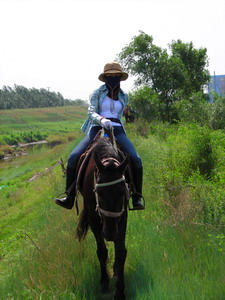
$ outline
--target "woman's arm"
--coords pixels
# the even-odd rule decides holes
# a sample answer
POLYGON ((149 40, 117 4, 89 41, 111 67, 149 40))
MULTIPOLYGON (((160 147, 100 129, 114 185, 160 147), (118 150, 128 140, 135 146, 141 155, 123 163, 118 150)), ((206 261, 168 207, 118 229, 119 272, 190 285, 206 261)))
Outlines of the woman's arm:
POLYGON ((100 123, 103 118, 103 117, 98 114, 99 110, 99 106, 100 94, 99 90, 96 90, 91 94, 90 99, 90 103, 88 109, 88 115, 93 124, 99 124, 100 126, 100 123))

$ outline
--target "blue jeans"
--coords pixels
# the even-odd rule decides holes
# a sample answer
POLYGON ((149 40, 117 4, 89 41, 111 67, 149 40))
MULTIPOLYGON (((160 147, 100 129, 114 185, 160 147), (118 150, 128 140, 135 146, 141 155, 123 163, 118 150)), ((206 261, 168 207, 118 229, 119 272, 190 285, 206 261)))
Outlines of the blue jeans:
MULTIPOLYGON (((142 167, 142 161, 135 148, 129 139, 121 126, 114 126, 114 134, 117 141, 121 147, 123 151, 129 154, 130 156, 131 162, 134 169, 137 169, 142 167)), ((79 143, 71 153, 69 158, 68 161, 67 167, 72 169, 76 169, 77 164, 81 155, 82 155, 93 140, 97 133, 102 127, 98 126, 94 126, 96 127, 92 127, 88 135, 85 136, 83 140, 79 143)))

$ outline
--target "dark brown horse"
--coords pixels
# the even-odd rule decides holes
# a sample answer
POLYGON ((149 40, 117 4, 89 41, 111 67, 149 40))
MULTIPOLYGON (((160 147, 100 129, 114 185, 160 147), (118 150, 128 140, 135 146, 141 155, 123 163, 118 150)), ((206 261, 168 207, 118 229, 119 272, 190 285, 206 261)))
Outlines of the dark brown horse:
POLYGON ((97 245, 97 255, 100 263, 101 273, 101 286, 102 292, 107 292, 109 283, 109 276, 107 272, 107 263, 108 251, 106 247, 105 241, 113 241, 115 248, 114 276, 117 276, 116 285, 116 290, 114 299, 125 299, 124 290, 124 267, 127 251, 125 245, 125 240, 127 221, 127 204, 129 197, 128 187, 124 175, 128 162, 128 158, 120 155, 110 139, 98 136, 91 148, 91 155, 84 174, 80 190, 84 200, 84 207, 80 217, 77 229, 77 236, 80 240, 84 238, 89 226, 95 237, 97 245))
POLYGON ((126 124, 131 123, 133 123, 137 118, 137 116, 135 112, 131 107, 127 105, 123 112, 123 116, 125 117, 126 123, 126 124))

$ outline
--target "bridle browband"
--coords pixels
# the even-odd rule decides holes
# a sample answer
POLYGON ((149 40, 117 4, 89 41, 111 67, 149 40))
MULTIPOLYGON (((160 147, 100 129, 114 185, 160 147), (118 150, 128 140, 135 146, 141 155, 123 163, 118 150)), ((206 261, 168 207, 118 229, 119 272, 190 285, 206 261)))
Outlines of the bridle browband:
POLYGON ((102 183, 97 183, 95 184, 95 188, 102 187, 110 186, 121 182, 124 181, 125 181, 125 179, 124 174, 122 177, 116 180, 110 182, 102 183))

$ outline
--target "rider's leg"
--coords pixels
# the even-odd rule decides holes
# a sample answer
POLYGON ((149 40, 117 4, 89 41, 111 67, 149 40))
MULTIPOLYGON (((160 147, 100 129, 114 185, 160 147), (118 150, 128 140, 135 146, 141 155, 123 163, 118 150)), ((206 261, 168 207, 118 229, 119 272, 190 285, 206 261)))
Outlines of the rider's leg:
POLYGON ((132 197, 133 207, 138 210, 144 209, 144 205, 142 203, 142 198, 143 198, 142 194, 142 190, 143 174, 143 167, 141 167, 133 170, 133 175, 134 183, 136 190, 132 197))
POLYGON ((63 198, 57 198, 55 199, 55 203, 67 209, 72 209, 72 208, 74 204, 75 195, 76 181, 76 169, 72 169, 67 166, 66 173, 66 189, 65 194, 67 195, 63 198))
POLYGON ((100 128, 96 126, 91 129, 90 133, 86 136, 84 138, 75 148, 70 155, 69 159, 68 160, 66 174, 66 192, 65 190, 66 197, 62 198, 57 198, 55 199, 55 203, 63 207, 71 210, 74 204, 74 200, 76 195, 76 179, 77 165, 80 157, 85 151, 94 138, 97 133, 101 127, 100 128))
POLYGON ((122 127, 115 126, 114 129, 114 133, 117 140, 120 145, 124 151, 130 155, 130 159, 133 167, 133 178, 136 191, 133 194, 132 198, 133 208, 139 210, 144 209, 144 205, 142 203, 142 188, 143 172, 143 168, 141 159, 136 150, 134 146, 129 139, 125 133, 122 127))

